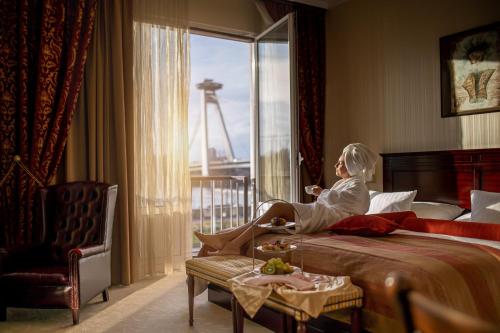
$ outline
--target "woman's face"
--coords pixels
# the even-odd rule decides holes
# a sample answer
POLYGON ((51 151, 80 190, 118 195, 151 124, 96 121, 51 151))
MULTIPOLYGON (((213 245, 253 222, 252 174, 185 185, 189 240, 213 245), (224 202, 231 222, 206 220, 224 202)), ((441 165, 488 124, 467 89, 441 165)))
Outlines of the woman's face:
POLYGON ((343 178, 349 178, 350 176, 345 165, 345 163, 343 155, 341 155, 338 160, 339 161, 335 164, 336 174, 337 176, 343 178))

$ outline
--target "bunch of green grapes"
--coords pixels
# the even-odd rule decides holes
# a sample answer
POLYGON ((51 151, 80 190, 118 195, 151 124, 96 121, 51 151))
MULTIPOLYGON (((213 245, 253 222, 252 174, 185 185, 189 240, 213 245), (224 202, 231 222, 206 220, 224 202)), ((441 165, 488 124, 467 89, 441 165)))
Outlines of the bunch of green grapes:
POLYGON ((281 258, 270 258, 260 269, 261 273, 270 275, 277 274, 285 274, 292 273, 293 269, 288 263, 284 263, 281 258))

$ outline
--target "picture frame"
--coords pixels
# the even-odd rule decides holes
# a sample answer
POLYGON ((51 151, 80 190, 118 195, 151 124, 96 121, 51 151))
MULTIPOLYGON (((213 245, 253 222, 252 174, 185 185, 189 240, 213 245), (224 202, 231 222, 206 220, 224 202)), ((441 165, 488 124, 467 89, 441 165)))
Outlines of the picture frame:
POLYGON ((451 117, 500 111, 500 22, 491 24, 461 32, 440 38, 441 99, 441 117, 451 117))

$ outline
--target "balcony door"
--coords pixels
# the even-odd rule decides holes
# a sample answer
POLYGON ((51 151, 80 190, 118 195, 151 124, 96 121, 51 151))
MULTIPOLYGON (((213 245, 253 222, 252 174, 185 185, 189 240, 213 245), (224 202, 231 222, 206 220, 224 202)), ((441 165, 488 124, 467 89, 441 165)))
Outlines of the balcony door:
POLYGON ((255 95, 256 99, 254 125, 254 160, 257 200, 261 202, 274 198, 290 201, 298 201, 299 168, 296 90, 296 61, 294 43, 294 14, 289 14, 269 28, 256 38, 255 47, 255 95))

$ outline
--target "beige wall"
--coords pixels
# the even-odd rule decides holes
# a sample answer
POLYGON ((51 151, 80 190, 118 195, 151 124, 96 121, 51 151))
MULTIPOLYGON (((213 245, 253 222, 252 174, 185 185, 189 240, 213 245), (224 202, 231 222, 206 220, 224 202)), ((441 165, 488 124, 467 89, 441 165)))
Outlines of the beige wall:
MULTIPOLYGON (((325 152, 327 165, 325 174, 328 184, 334 180, 333 165, 344 146, 351 142, 365 142, 378 152, 426 151, 431 150, 500 147, 500 113, 444 118, 440 118, 440 95, 439 38, 451 34, 500 20, 500 0, 351 0, 327 11, 327 63, 325 152)), ((381 189, 382 179, 380 161, 374 183, 369 187, 381 189)))
POLYGON ((262 31, 262 24, 260 15, 255 5, 253 0, 189 0, 188 6, 190 21, 193 26, 201 28, 229 33, 246 35, 247 36, 254 36, 262 31))

